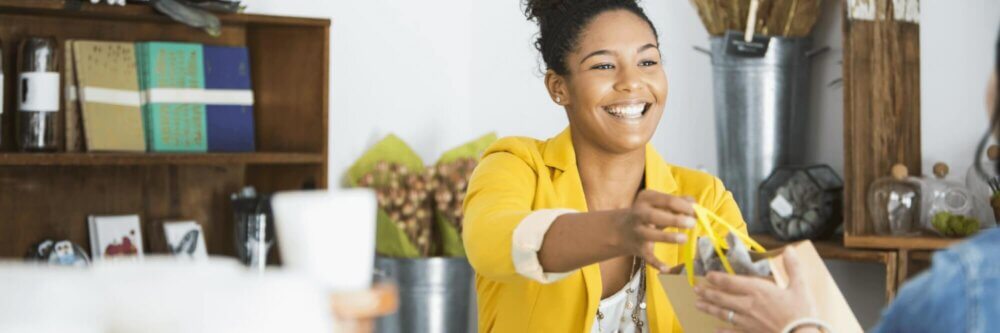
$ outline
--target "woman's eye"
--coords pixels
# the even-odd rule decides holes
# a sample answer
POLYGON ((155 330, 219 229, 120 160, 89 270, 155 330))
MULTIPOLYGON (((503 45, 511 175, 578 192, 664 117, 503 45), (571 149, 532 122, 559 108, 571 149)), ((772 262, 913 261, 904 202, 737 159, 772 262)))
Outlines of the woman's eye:
POLYGON ((646 67, 653 66, 657 65, 659 63, 656 61, 650 60, 646 60, 641 62, 640 61, 640 66, 646 67))
POLYGON ((599 64, 591 67, 591 69, 604 70, 614 69, 614 65, 610 64, 599 64))

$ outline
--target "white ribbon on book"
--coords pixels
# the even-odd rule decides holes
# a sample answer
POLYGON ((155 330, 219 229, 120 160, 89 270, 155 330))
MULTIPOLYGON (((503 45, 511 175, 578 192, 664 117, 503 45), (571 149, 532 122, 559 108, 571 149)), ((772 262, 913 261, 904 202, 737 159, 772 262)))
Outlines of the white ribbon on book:
POLYGON ((252 106, 254 98, 252 90, 224 89, 177 88, 154 88, 143 91, 143 104, 162 103, 191 104, 222 105, 235 105, 252 106))
POLYGON ((139 91, 96 87, 89 87, 82 87, 80 98, 83 103, 98 103, 115 105, 141 107, 141 101, 139 91))

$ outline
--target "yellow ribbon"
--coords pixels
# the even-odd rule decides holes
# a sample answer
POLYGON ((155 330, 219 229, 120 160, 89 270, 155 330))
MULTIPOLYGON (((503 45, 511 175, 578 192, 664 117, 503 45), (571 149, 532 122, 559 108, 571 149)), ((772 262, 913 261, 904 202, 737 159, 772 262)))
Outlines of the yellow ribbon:
POLYGON ((708 209, 698 204, 694 204, 695 215, 697 222, 695 226, 685 231, 687 238, 687 243, 683 244, 681 248, 681 254, 685 269, 687 273, 689 283, 693 286, 695 285, 694 268, 694 261, 696 254, 697 237, 702 232, 708 237, 712 244, 726 271, 730 274, 735 274, 728 260, 722 251, 724 249, 728 250, 729 246, 725 241, 721 235, 717 235, 714 231, 711 224, 713 221, 725 227, 731 233, 738 237, 752 250, 759 252, 765 252, 765 248, 752 239, 745 233, 740 230, 708 209))

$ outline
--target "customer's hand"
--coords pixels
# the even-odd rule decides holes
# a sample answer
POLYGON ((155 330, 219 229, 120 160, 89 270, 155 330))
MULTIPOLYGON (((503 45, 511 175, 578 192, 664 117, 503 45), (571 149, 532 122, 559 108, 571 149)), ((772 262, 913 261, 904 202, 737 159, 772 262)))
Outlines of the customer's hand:
POLYGON ((723 320, 730 320, 737 330, 723 332, 771 333, 778 332, 794 320, 817 316, 816 307, 810 291, 807 287, 803 272, 794 249, 789 248, 784 251, 784 265, 789 277, 789 284, 787 288, 780 288, 772 282, 761 278, 731 275, 715 272, 710 273, 708 277, 709 284, 694 288, 700 300, 696 303, 698 309, 723 320), (730 319, 730 311, 734 312, 730 319))
POLYGON ((658 242, 663 243, 674 243, 681 244, 687 241, 686 235, 682 233, 663 231, 667 228, 688 229, 694 227, 696 222, 694 216, 693 199, 689 198, 674 196, 650 190, 643 190, 636 197, 630 209, 626 210, 619 229, 620 245, 629 254, 643 258, 646 262, 661 271, 665 271, 670 268, 654 256, 654 244, 658 242))

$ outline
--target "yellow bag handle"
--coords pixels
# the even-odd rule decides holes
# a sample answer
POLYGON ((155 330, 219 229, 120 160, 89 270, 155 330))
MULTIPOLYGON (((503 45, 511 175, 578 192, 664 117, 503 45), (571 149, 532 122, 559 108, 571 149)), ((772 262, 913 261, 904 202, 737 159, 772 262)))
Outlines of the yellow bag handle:
POLYGON ((725 227, 728 231, 741 239, 750 249, 758 252, 762 252, 766 251, 763 246, 751 239, 748 235, 737 228, 708 209, 698 204, 693 205, 697 222, 694 227, 685 231, 688 241, 681 248, 681 254, 684 266, 687 273, 689 284, 695 286, 694 269, 694 261, 696 253, 697 238, 701 229, 707 238, 709 238, 726 271, 730 274, 735 274, 728 260, 722 251, 723 248, 728 249, 728 245, 721 235, 716 235, 712 227, 711 222, 713 221, 725 227))

